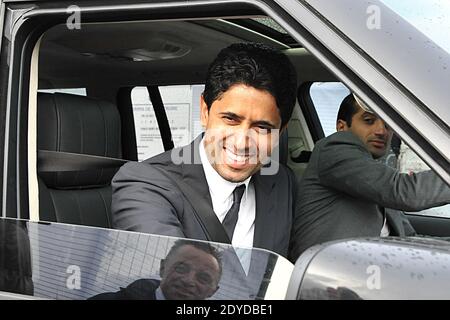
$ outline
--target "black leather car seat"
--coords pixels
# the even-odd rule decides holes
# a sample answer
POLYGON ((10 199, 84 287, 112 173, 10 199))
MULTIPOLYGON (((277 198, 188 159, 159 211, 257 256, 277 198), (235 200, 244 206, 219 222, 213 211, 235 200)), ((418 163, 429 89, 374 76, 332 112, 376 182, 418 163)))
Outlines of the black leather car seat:
MULTIPOLYGON (((38 149, 115 158, 121 158, 121 128, 119 112, 114 104, 76 95, 57 93, 53 94, 45 93, 38 93, 38 149)), ((44 172, 38 172, 39 188, 39 200, 40 220, 111 228, 111 180, 118 168, 97 168, 82 171, 44 172)))

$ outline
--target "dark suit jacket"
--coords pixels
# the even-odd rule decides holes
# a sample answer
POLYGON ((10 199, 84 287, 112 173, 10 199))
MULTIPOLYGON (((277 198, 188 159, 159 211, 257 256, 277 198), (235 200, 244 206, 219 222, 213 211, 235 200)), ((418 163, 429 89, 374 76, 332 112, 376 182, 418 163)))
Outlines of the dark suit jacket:
MULTIPOLYGON (((200 161, 198 147, 202 137, 198 136, 190 145, 174 149, 173 153, 177 159, 184 158, 184 162, 179 164, 172 161, 172 151, 163 153, 140 163, 132 162, 125 164, 118 172, 112 180, 113 195, 112 200, 113 226, 119 229, 212 241, 197 213, 176 185, 159 170, 171 171, 171 176, 176 177, 193 188, 199 198, 190 201, 202 201, 208 204, 211 214, 219 221, 213 211, 212 202, 203 168, 200 161)), ((295 203, 296 186, 294 177, 291 171, 280 164, 277 175, 263 175, 256 173, 252 178, 255 187, 256 207, 255 228, 253 246, 270 250, 287 257, 293 217, 293 207, 295 203)))
POLYGON ((361 141, 350 132, 338 132, 316 143, 309 164, 299 184, 294 225, 295 239, 295 245, 291 254, 291 259, 295 259, 302 252, 310 246, 327 241, 353 237, 379 236, 384 219, 383 211, 386 207, 386 215, 392 235, 404 236, 414 234, 414 230, 403 213, 397 210, 410 211, 418 211, 435 206, 443 205, 450 202, 450 188, 431 171, 422 172, 411 175, 402 174, 380 162, 374 160, 361 141))
POLYGON ((99 294, 87 299, 90 300, 156 300, 155 290, 160 286, 160 280, 150 279, 138 279, 129 285, 125 288, 120 288, 120 290, 116 292, 108 292, 99 294))

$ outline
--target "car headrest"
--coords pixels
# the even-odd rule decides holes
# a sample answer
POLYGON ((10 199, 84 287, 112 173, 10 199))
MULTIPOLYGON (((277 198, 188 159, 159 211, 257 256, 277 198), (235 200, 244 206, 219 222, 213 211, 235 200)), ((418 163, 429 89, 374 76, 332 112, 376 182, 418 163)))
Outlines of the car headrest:
MULTIPOLYGON (((116 158, 121 158, 121 126, 119 113, 115 105, 109 102, 97 100, 91 98, 69 94, 57 93, 38 93, 38 123, 37 132, 39 150, 45 150, 76 153, 116 158)), ((102 169, 76 172, 39 173, 47 187, 60 189, 81 188, 96 186, 103 186, 109 184, 117 169, 102 169)))

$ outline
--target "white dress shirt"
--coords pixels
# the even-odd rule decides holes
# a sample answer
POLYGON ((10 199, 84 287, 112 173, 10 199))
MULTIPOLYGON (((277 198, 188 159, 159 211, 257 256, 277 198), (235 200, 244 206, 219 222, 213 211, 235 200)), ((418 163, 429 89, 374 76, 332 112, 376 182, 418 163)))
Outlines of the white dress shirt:
POLYGON ((390 231, 389 227, 387 223, 386 214, 384 214, 384 220, 382 228, 380 233, 380 237, 386 237, 390 235, 390 231))
POLYGON ((199 145, 200 157, 208 185, 214 211, 220 222, 222 222, 233 203, 233 192, 236 187, 245 183, 246 188, 241 201, 238 216, 238 220, 233 234, 232 243, 233 246, 248 247, 253 247, 254 227, 256 208, 255 192, 251 177, 242 182, 236 183, 228 181, 221 177, 212 166, 208 159, 204 146, 204 138, 199 145))
POLYGON ((167 300, 164 295, 160 286, 159 285, 155 292, 155 299, 158 300, 167 300))

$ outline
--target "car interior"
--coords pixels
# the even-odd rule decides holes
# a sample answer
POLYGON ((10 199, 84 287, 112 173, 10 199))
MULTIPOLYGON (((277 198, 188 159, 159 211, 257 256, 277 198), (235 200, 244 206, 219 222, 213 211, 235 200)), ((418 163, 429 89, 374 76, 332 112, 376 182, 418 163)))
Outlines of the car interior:
MULTIPOLYGON (((332 79, 331 75, 272 20, 260 17, 229 20, 219 19, 209 20, 111 23, 83 25, 80 30, 68 30, 65 25, 58 25, 48 30, 42 37, 39 50, 39 84, 37 98, 37 145, 39 150, 91 155, 137 161, 136 134, 130 93, 133 87, 147 87, 156 88, 156 101, 160 95, 158 87, 163 86, 202 84, 209 64, 221 49, 233 43, 249 41, 262 42, 284 51, 297 66, 307 66, 298 70, 299 83, 311 81, 311 75, 323 79, 332 79), (64 93, 70 88, 84 88, 87 96, 64 93), (277 40, 260 33, 258 28, 277 35, 277 40), (113 35, 112 41, 103 41, 113 35)), ((107 227, 111 227, 110 207, 111 197, 110 182, 117 168, 107 169, 101 167, 91 170, 38 172, 40 220, 44 220, 107 227)), ((289 139, 285 135, 281 161, 287 161, 288 139, 297 153, 310 150, 302 137, 309 132, 300 132, 301 126, 298 114, 291 122, 298 122, 296 128, 289 130, 289 139)), ((172 147, 170 127, 165 126, 158 121, 161 139, 167 150, 172 147)), ((151 102, 156 113, 155 96, 151 95, 151 102)), ((167 117, 162 107, 162 122, 167 122, 167 117)), ((298 163, 298 171, 302 171, 302 162, 298 163)))
MULTIPOLYGON (((294 64, 298 77, 298 100, 286 134, 280 139, 280 160, 293 169, 297 176, 301 176, 316 141, 325 136, 308 90, 313 83, 337 82, 336 77, 271 18, 264 15, 238 16, 237 17, 161 20, 83 23, 79 29, 69 30, 65 24, 58 24, 45 31, 35 48, 37 55, 35 73, 30 76, 37 78, 36 105, 35 119, 29 121, 29 134, 37 143, 28 143, 28 154, 38 154, 37 165, 28 165, 30 218, 39 221, 51 221, 100 227, 111 228, 111 179, 120 166, 127 161, 138 161, 139 135, 136 127, 139 123, 134 110, 136 106, 132 98, 134 88, 141 88, 154 116, 151 120, 160 137, 159 143, 162 151, 172 149, 174 130, 162 91, 167 86, 194 86, 203 84, 208 66, 221 49, 233 43, 250 41, 266 43, 285 53, 294 64)), ((450 219, 422 216, 411 216, 412 223, 420 233, 439 236, 450 236, 450 219)), ((195 113, 191 112, 191 121, 195 120, 195 113)), ((191 122, 190 131, 195 127, 191 122)))

